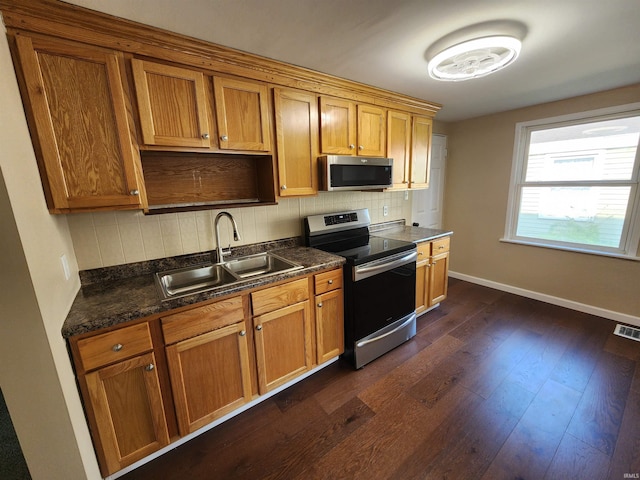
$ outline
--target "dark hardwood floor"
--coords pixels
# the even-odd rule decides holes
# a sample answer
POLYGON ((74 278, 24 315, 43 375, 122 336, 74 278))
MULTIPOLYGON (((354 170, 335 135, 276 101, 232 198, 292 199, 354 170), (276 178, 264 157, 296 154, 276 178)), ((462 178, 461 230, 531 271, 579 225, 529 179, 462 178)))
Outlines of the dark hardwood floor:
POLYGON ((449 298, 437 309, 420 317, 416 337, 356 372, 340 361, 242 414, 122 477, 126 480, 189 479, 433 479, 579 479, 583 480, 640 478, 640 343, 613 335, 612 321, 452 279, 449 288, 449 298))

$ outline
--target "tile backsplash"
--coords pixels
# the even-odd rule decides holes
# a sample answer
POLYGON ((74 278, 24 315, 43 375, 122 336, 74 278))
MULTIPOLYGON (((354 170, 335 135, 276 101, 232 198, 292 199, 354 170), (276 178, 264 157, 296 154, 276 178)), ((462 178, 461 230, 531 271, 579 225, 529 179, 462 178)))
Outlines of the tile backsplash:
MULTIPOLYGON (((202 211, 152 215, 146 215, 138 211, 103 212, 67 215, 69 227, 79 269, 84 270, 213 250, 215 246, 213 223, 215 216, 222 210, 206 210, 202 211)), ((225 247, 249 244, 303 235, 303 218, 308 215, 362 208, 369 208, 372 223, 411 218, 411 202, 405 199, 404 192, 324 192, 315 197, 305 197, 290 199, 280 199, 278 205, 227 209, 236 219, 241 237, 239 242, 233 241, 229 221, 224 217, 220 223, 221 241, 225 247), (388 206, 388 216, 383 216, 383 206, 388 206)))

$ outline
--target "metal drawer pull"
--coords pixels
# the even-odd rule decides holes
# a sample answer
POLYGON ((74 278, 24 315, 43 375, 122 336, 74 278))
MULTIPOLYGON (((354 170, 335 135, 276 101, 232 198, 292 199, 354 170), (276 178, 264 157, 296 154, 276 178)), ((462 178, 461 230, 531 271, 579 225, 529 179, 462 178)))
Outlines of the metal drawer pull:
POLYGON ((145 368, 145 370, 150 372, 150 371, 154 370, 155 367, 154 364, 148 364, 145 368))
POLYGON ((256 328, 256 330, 260 331, 261 329, 262 331, 262 325, 257 325, 256 328))
POLYGON ((210 138, 210 137, 209 133, 204 133, 203 135, 202 133, 202 138, 205 139, 205 140, 210 138))
POLYGON ((320 308, 322 308, 323 304, 322 302, 321 302, 316 305, 320 308))
POLYGON ((244 336, 246 335, 246 331, 244 330, 240 331, 239 334, 240 336, 244 336))
POLYGON ((121 351, 123 347, 123 345, 118 343, 119 344, 116 344, 112 347, 112 351, 117 352, 121 351))
POLYGON ((333 284, 333 280, 329 279, 331 280, 328 280, 328 284, 331 285, 333 284))
POLYGON ((226 135, 222 135, 221 138, 222 141, 228 141, 228 136, 226 135))

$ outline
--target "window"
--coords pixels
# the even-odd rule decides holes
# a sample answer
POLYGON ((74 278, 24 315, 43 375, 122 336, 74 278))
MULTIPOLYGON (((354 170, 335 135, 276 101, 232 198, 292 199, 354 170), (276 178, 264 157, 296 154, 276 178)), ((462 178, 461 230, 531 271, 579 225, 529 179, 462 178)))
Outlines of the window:
POLYGON ((628 257, 637 257, 640 234, 640 155, 638 146, 640 137, 640 103, 623 107, 517 124, 512 176, 505 234, 504 240, 542 246, 628 257))

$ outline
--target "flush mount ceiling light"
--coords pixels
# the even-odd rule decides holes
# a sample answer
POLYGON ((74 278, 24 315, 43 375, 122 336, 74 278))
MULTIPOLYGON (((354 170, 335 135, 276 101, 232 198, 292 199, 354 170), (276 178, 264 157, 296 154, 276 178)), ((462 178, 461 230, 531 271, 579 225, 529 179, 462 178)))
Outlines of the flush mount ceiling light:
POLYGON ((499 35, 494 35, 469 40, 456 44, 441 51, 428 61, 428 72, 433 79, 444 81, 462 81, 485 76, 495 72, 514 62, 520 53, 521 41, 513 36, 499 35))

